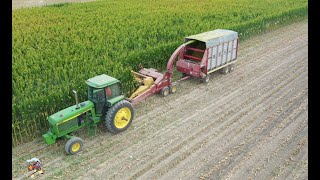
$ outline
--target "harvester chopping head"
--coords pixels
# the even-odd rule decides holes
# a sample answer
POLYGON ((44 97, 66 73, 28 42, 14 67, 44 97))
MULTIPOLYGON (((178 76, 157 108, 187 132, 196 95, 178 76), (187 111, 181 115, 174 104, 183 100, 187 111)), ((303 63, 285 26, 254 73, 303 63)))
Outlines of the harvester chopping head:
POLYGON ((137 90, 129 97, 130 100, 134 99, 134 98, 150 89, 150 88, 153 84, 154 83, 154 79, 152 77, 148 76, 142 74, 137 72, 131 71, 136 81, 140 83, 141 84, 137 90))

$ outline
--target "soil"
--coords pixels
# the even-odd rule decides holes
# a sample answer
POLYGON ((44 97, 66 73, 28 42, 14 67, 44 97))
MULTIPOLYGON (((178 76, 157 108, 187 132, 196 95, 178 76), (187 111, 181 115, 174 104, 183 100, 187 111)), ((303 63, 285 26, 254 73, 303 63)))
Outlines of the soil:
POLYGON ((53 179, 57 178, 70 179, 308 179, 308 21, 304 20, 251 38, 239 44, 238 60, 234 71, 225 75, 217 72, 210 75, 210 81, 206 84, 201 82, 197 79, 191 79, 178 83, 177 92, 166 97, 155 95, 147 99, 134 107, 136 114, 133 122, 127 130, 119 134, 114 135, 106 131, 103 122, 99 125, 96 136, 92 137, 87 135, 86 128, 74 134, 84 139, 84 150, 77 155, 69 156, 64 152, 65 139, 53 145, 46 145, 41 138, 14 148, 12 158, 12 179, 22 179, 27 171, 26 160, 36 157, 40 159, 43 165, 44 174, 36 176, 40 179, 53 179))

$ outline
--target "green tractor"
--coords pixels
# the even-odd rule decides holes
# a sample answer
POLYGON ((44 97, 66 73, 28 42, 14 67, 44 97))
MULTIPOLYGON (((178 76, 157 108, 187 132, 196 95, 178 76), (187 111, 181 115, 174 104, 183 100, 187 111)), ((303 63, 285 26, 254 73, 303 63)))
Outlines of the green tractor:
POLYGON ((83 141, 81 138, 69 135, 74 131, 84 127, 84 126, 88 127, 89 133, 94 135, 98 122, 104 121, 107 129, 112 133, 118 133, 126 130, 132 122, 134 116, 133 105, 126 99, 121 90, 120 81, 114 78, 104 74, 97 76, 89 79, 85 82, 88 86, 88 101, 78 103, 78 97, 76 91, 73 91, 76 101, 76 105, 64 109, 48 117, 48 120, 50 128, 46 134, 42 135, 45 141, 49 145, 54 144, 58 138, 68 138, 65 148, 66 153, 72 155, 80 152, 83 148, 83 141))

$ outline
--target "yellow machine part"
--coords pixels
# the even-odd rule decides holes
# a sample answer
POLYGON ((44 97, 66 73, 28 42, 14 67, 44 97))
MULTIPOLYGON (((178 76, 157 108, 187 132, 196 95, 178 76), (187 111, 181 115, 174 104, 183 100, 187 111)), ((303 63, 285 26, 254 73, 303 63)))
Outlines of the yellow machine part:
POLYGON ((143 93, 149 89, 150 89, 150 88, 154 83, 154 79, 152 77, 146 76, 136 72, 132 71, 133 74, 135 79, 142 84, 130 97, 129 99, 132 99, 143 93))

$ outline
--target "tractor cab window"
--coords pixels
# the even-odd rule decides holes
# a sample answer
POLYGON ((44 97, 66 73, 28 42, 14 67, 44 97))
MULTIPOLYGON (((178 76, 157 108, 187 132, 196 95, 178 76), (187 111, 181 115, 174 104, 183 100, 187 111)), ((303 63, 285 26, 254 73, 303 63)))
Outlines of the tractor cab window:
POLYGON ((94 104, 97 115, 98 114, 102 113, 105 105, 106 103, 106 98, 104 88, 97 88, 89 87, 88 90, 88 99, 91 100, 94 104))
POLYGON ((97 101, 101 101, 105 99, 103 91, 103 89, 96 89, 94 90, 93 91, 93 99, 96 99, 97 101))
POLYGON ((105 97, 104 90, 100 88, 101 89, 97 89, 95 88, 89 87, 88 90, 88 99, 93 101, 96 102, 103 102, 105 101, 105 97))
POLYGON ((111 99, 120 95, 121 95, 122 92, 121 91, 120 83, 115 83, 117 84, 113 84, 104 88, 95 88, 88 86, 88 99, 93 101, 94 102, 105 102, 106 99, 111 99))
POLYGON ((94 89, 93 92, 93 100, 96 100, 98 102, 104 101, 105 98, 103 89, 94 89))
POLYGON ((118 83, 111 85, 105 88, 105 91, 107 99, 111 99, 120 95, 121 95, 120 84, 118 83))

